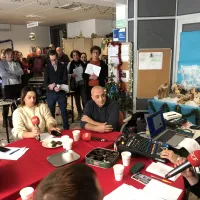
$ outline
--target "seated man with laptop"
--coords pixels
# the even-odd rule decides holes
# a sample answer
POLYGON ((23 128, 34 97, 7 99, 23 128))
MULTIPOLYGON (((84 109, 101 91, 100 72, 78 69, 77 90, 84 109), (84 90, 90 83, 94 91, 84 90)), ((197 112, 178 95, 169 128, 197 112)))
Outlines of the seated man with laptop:
POLYGON ((166 128, 166 124, 164 118, 163 113, 160 109, 160 111, 154 113, 148 117, 147 118, 147 122, 149 129, 150 135, 153 140, 155 140, 159 141, 164 142, 173 147, 176 147, 185 137, 181 135, 177 134, 179 133, 174 130, 166 128))

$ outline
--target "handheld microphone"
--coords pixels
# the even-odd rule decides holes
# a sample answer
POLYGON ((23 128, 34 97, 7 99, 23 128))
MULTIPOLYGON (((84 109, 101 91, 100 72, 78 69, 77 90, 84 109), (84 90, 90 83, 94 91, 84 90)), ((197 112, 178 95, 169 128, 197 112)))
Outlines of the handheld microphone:
MULTIPOLYGON (((31 119, 32 123, 35 127, 39 127, 40 121, 38 117, 37 116, 33 116, 35 117, 31 117, 33 118, 31 119)), ((38 137, 38 141, 40 141, 40 134, 38 137)))
POLYGON ((197 150, 195 151, 188 155, 190 156, 187 157, 187 161, 185 162, 179 166, 175 168, 169 172, 165 175, 165 178, 170 178, 178 174, 188 168, 192 166, 195 167, 199 167, 200 165, 200 150, 197 150))
POLYGON ((92 136, 92 134, 90 133, 85 133, 82 135, 82 139, 85 141, 97 140, 98 141, 107 142, 109 141, 105 139, 92 136))

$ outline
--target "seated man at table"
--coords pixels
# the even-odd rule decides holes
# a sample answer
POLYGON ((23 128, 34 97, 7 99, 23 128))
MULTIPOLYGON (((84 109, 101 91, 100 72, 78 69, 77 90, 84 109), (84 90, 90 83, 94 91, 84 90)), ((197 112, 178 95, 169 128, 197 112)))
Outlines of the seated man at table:
POLYGON ((106 95, 103 88, 99 86, 96 86, 92 88, 91 93, 92 100, 88 101, 85 107, 83 112, 83 116, 81 120, 81 128, 92 131, 99 132, 108 132, 117 131, 120 129, 119 114, 119 105, 115 102, 106 97, 106 95))
POLYGON ((50 173, 46 178, 42 180, 37 188, 34 196, 34 200, 90 200, 103 200, 103 193, 95 173, 93 169, 83 164, 77 164, 73 165, 70 165, 65 167, 59 168, 50 173))

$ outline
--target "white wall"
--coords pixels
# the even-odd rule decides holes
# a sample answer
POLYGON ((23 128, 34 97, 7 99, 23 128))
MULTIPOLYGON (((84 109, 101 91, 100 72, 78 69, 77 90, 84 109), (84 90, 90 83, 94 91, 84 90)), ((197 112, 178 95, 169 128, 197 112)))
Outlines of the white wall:
POLYGON ((112 20, 104 20, 96 19, 96 25, 95 23, 96 29, 96 34, 99 36, 105 37, 105 35, 111 33, 113 28, 112 27, 112 20))
MULTIPOLYGON (((30 51, 30 47, 33 46, 38 46, 45 47, 49 46, 50 42, 50 32, 49 27, 41 26, 36 27, 27 29, 26 25, 11 25, 11 30, 9 31, 0 31, 0 41, 9 39, 13 40, 14 45, 14 49, 17 50, 21 51, 25 57, 30 51), (29 38, 29 34, 31 31, 35 33, 36 33, 36 39, 35 41, 31 41, 29 38)), ((2 43, 4 44, 0 44, 0 49, 11 47, 10 43, 2 43)))
POLYGON ((94 33, 95 33, 99 36, 103 36, 103 37, 107 34, 112 32, 111 22, 113 21, 109 20, 106 20, 94 19, 90 19, 92 20, 81 21, 72 23, 68 23, 67 26, 67 35, 70 39, 70 37, 75 37, 80 35, 80 31, 82 31, 83 36, 87 38, 91 38, 91 34, 94 33))
POLYGON ((70 37, 75 37, 80 35, 80 31, 82 31, 83 36, 87 38, 91 38, 91 34, 94 33, 95 33, 95 19, 90 19, 92 20, 81 21, 72 23, 68 23, 67 26, 67 36, 70 37))

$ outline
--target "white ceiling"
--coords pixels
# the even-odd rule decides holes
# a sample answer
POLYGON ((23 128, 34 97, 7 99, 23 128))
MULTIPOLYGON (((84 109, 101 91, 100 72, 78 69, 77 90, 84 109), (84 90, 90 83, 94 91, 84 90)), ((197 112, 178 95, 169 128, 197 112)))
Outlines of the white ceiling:
MULTIPOLYGON (((41 22, 40 25, 55 25, 68 23, 70 22, 81 21, 89 19, 113 19, 113 12, 115 12, 115 0, 73 0, 73 2, 79 2, 87 9, 86 10, 82 9, 76 10, 70 10, 55 8, 58 4, 61 6, 73 3, 69 0, 51 0, 50 5, 45 6, 41 6, 37 0, 21 0, 21 2, 13 2, 13 0, 0 0, 0 23, 13 24, 26 24, 32 21, 37 21, 41 22), (36 18, 30 17, 25 17, 28 15, 34 15, 41 16, 36 18), (87 10, 88 6, 92 6, 90 10, 87 10)), ((49 0, 38 0, 41 2, 46 2, 49 0)))

